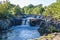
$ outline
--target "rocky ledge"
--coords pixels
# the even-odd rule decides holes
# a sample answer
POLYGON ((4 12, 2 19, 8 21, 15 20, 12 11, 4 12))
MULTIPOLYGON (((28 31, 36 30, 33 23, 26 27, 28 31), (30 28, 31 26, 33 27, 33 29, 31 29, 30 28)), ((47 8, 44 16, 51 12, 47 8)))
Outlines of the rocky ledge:
POLYGON ((7 19, 0 19, 0 29, 8 29, 13 26, 16 25, 21 25, 22 23, 22 19, 17 17, 11 17, 7 19))

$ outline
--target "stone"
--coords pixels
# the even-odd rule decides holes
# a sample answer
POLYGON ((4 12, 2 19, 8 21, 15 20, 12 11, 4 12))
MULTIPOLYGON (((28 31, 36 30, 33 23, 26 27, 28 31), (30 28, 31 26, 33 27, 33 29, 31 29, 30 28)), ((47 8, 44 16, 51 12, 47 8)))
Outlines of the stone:
POLYGON ((17 17, 10 17, 9 19, 11 22, 11 26, 17 25, 21 25, 22 23, 22 19, 17 17))
POLYGON ((8 29, 10 26, 10 20, 6 19, 2 20, 0 20, 0 29, 8 29))
POLYGON ((30 19, 30 23, 29 21, 30 26, 35 26, 40 24, 41 20, 36 18, 34 19, 30 19))

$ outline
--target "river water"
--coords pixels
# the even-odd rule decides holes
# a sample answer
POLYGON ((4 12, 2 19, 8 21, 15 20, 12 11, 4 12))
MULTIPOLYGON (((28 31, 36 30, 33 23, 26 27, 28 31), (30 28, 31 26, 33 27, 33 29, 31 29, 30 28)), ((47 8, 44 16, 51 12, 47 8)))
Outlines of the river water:
POLYGON ((8 30, 12 30, 11 31, 7 33, 4 35, 3 34, 2 40, 26 40, 34 38, 34 39, 40 37, 40 33, 36 30, 40 27, 36 25, 37 26, 30 26, 28 22, 29 20, 25 23, 24 19, 22 25, 14 26, 13 25, 11 29, 8 30))

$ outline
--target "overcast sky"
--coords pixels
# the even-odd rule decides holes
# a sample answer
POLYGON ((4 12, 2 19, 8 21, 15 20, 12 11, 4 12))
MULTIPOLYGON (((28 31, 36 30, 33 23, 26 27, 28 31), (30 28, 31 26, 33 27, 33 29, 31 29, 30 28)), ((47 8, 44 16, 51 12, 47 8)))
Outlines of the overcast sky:
MULTIPOLYGON (((17 6, 17 4, 21 7, 28 6, 26 5, 33 4, 34 5, 43 4, 43 6, 46 6, 54 2, 56 2, 56 0, 9 0, 12 4, 16 4, 17 6)), ((0 0, 0 1, 4 1, 5 0, 0 0)))

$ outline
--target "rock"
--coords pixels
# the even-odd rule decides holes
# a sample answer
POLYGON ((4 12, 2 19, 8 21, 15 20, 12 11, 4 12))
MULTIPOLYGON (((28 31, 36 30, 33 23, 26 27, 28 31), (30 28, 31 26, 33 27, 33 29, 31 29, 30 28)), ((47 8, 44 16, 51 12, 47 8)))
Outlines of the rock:
POLYGON ((47 30, 47 25, 45 21, 43 20, 41 20, 40 27, 38 29, 38 33, 39 31, 40 35, 44 35, 47 31, 46 28, 47 30))
POLYGON ((10 20, 6 19, 2 20, 0 20, 0 29, 8 29, 10 26, 10 20))
POLYGON ((15 18, 14 21, 14 25, 21 25, 22 23, 22 19, 18 18, 15 18))
POLYGON ((17 17, 10 17, 6 19, 0 19, 0 29, 7 29, 15 25, 21 25, 22 23, 22 19, 17 17))
POLYGON ((39 19, 30 19, 30 23, 29 21, 30 26, 35 26, 40 24, 41 20, 39 19))
POLYGON ((22 19, 17 17, 10 17, 9 19, 11 22, 11 26, 17 25, 21 25, 22 23, 22 19))

